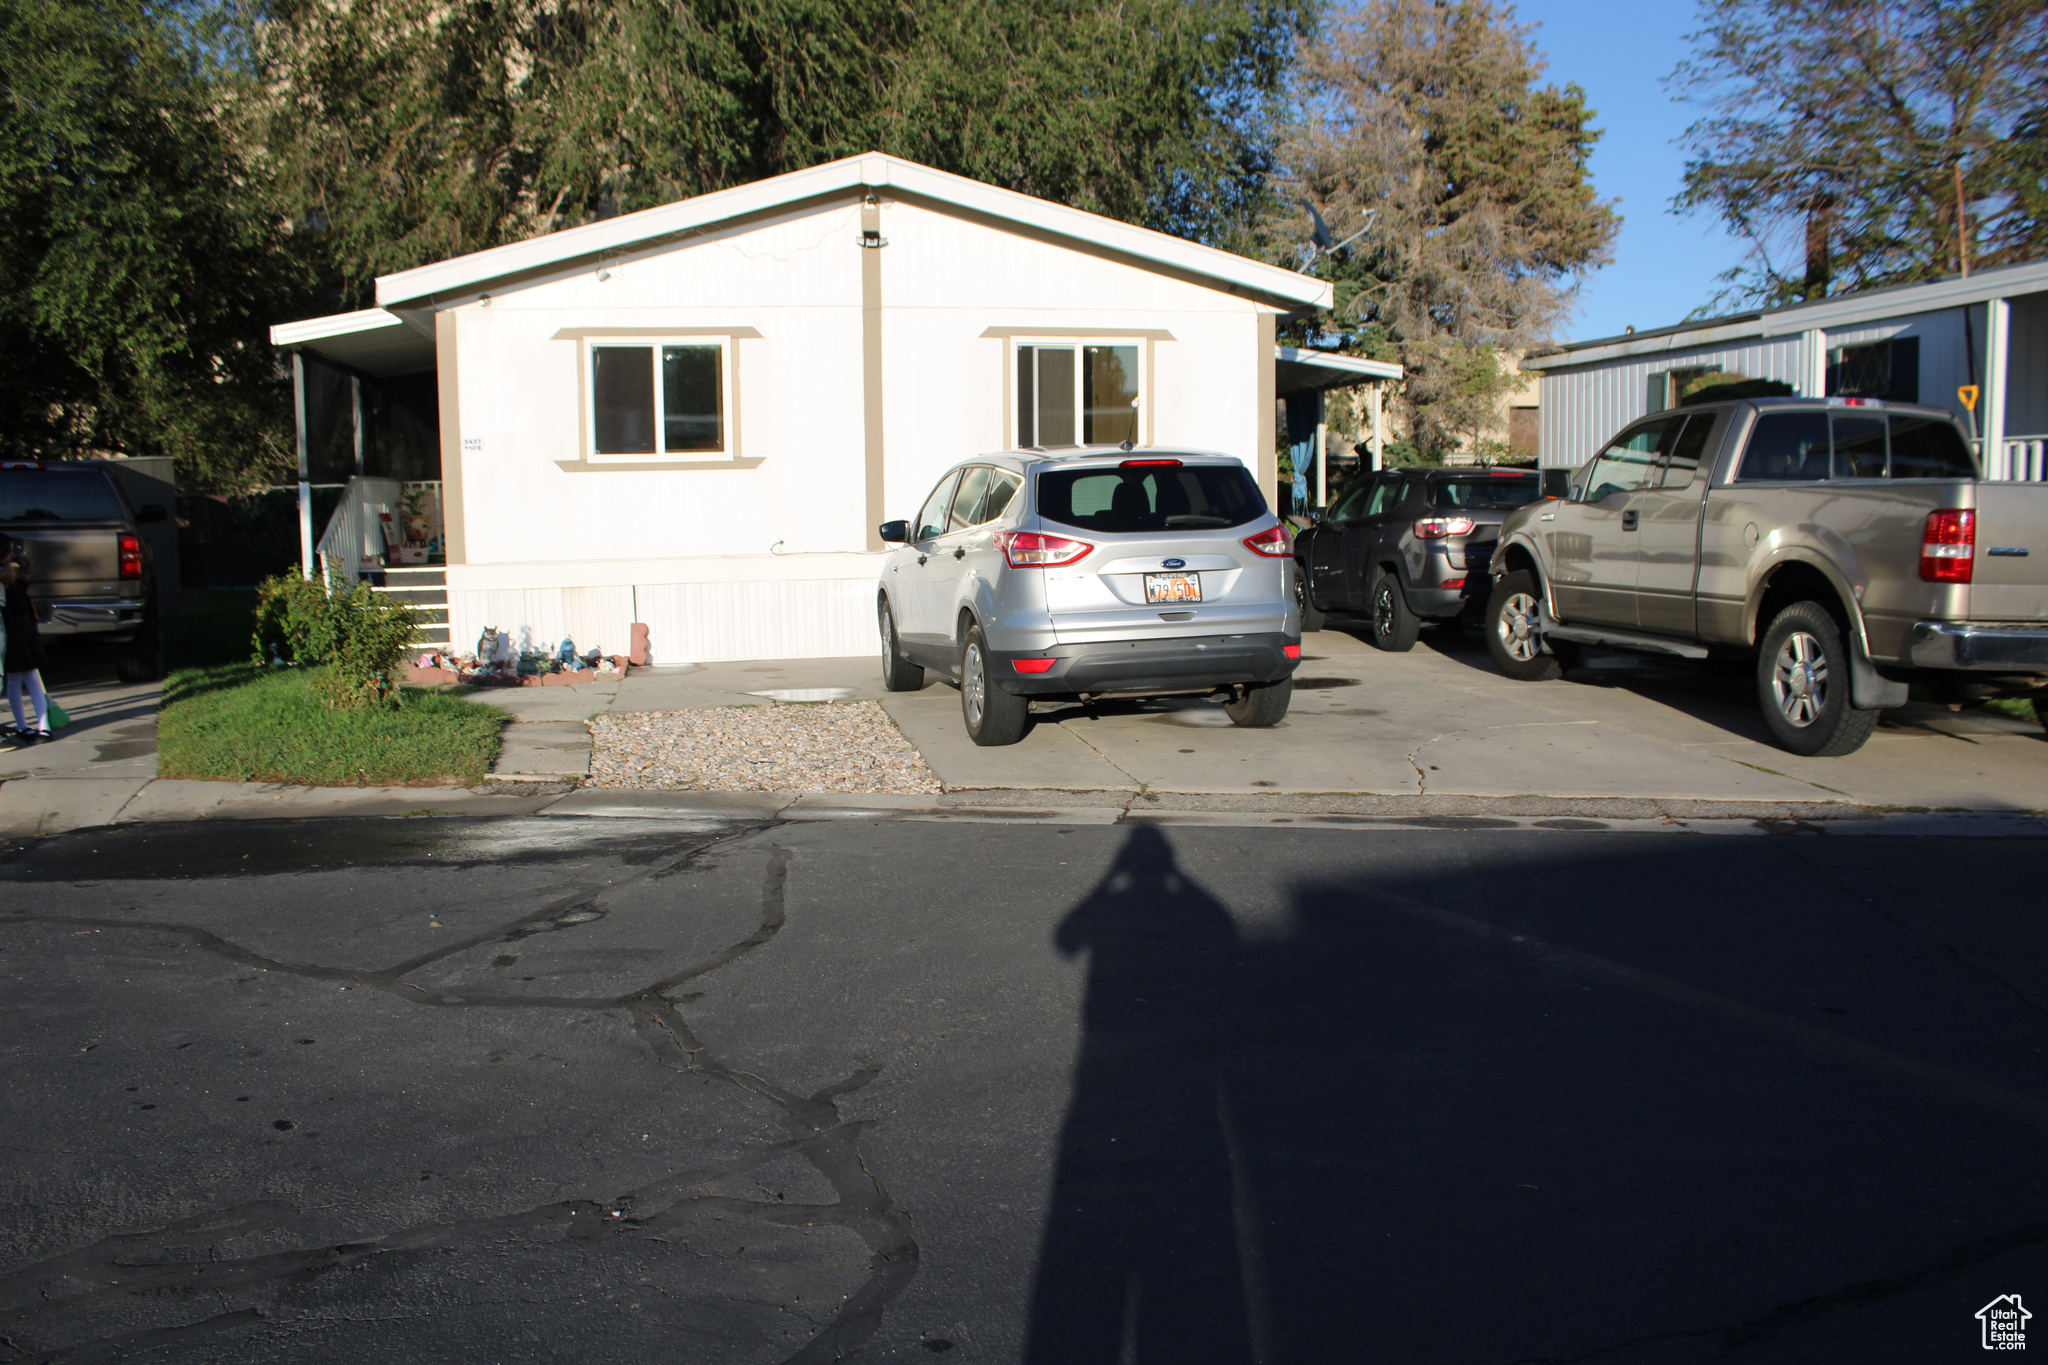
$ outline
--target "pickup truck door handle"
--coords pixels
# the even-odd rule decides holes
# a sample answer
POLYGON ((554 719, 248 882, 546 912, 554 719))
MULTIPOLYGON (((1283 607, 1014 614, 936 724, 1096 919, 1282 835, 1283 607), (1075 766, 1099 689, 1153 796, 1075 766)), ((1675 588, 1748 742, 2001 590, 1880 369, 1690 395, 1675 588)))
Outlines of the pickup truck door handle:
POLYGON ((1631 532, 1638 530, 1639 511, 1635 509, 1630 509, 1623 512, 1622 521, 1622 531, 1631 532))

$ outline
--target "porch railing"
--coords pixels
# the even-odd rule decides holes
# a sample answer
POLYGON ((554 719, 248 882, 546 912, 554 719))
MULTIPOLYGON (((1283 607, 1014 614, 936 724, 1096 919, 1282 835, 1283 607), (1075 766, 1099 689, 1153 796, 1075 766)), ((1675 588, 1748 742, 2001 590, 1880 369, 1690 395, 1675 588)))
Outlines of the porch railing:
POLYGON ((2048 481, 2048 435, 2007 436, 1986 462, 1985 476, 1990 479, 2020 481, 2048 481))

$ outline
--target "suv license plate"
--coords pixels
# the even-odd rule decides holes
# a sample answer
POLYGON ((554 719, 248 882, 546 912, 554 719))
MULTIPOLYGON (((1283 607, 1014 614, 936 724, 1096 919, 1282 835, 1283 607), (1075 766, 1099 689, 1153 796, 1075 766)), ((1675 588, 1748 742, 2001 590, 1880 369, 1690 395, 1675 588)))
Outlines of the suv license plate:
POLYGON ((1199 573, 1149 573, 1144 576, 1147 603, 1170 603, 1201 602, 1202 594, 1199 573))

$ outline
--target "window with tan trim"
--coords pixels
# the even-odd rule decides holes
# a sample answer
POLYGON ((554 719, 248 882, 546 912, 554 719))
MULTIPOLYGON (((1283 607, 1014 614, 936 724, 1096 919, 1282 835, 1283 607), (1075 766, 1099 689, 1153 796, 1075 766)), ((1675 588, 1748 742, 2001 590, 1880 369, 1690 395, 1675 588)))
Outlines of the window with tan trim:
POLYGON ((592 460, 731 459, 736 452, 732 410, 731 338, 693 336, 670 338, 588 338, 583 345, 588 422, 586 451, 592 460))
POLYGON ((1015 395, 1014 434, 1016 446, 1045 448, 1092 444, 1143 443, 1145 342, 1139 339, 1070 339, 1049 336, 1018 338, 1014 343, 1013 368, 1015 395))

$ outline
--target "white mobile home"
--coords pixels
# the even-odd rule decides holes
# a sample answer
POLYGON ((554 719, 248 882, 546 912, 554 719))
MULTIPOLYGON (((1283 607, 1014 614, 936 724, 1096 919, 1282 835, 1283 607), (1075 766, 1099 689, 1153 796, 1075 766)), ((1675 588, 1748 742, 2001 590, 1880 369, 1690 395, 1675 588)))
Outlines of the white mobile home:
POLYGON ((1325 282, 875 153, 379 278, 376 310, 275 327, 272 340, 295 351, 300 382, 302 481, 309 486, 359 475, 320 540, 357 556, 375 512, 413 498, 403 471, 377 468, 380 450, 405 448, 403 384, 432 382, 438 479, 410 477, 438 502, 432 557, 444 560, 450 639, 458 649, 490 625, 540 649, 572 636, 580 647, 624 653, 630 623, 646 623, 655 662, 862 654, 874 649, 877 524, 913 512, 944 468, 981 450, 1098 441, 1189 445, 1239 455, 1275 497, 1275 324, 1281 313, 1329 303, 1325 282), (377 413, 403 417, 387 439, 377 413))
POLYGON ((1978 434, 1988 477, 2048 479, 2048 261, 1973 271, 1967 276, 1871 291, 1569 345, 1523 362, 1540 376, 1539 459, 1546 468, 1576 468, 1597 452, 1600 443, 1640 416, 1676 404, 1687 381, 1714 371, 1780 382, 1802 396, 1860 396, 1947 406, 1978 434), (1975 410, 1965 407, 1958 390, 1977 389, 1975 410))

